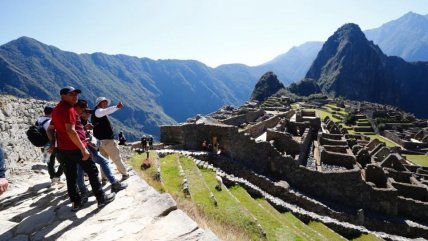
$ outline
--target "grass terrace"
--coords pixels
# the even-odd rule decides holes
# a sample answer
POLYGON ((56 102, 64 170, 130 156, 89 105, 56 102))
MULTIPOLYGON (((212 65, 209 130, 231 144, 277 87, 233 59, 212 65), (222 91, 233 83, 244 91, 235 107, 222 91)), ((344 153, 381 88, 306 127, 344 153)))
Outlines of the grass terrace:
POLYGON ((404 156, 410 161, 416 164, 421 166, 428 167, 428 155, 419 155, 407 154, 402 155, 404 156))
MULTIPOLYGON (((280 213, 263 198, 253 198, 243 187, 236 185, 228 188, 224 186, 221 191, 216 189, 217 182, 214 171, 198 167, 192 159, 174 154, 168 155, 159 159, 161 175, 161 181, 156 178, 157 170, 154 163, 157 156, 156 152, 150 152, 150 159, 153 166, 143 171, 139 168, 147 154, 134 154, 131 158, 131 163, 135 171, 157 190, 161 192, 168 192, 176 201, 179 208, 185 212, 203 228, 211 229, 222 240, 244 241, 253 240, 347 240, 320 222, 304 223, 290 212, 280 213), (182 190, 183 177, 179 175, 179 166, 181 166, 189 185, 190 197, 186 197, 182 190)), ((375 236, 363 235, 357 240, 378 240, 375 236)))

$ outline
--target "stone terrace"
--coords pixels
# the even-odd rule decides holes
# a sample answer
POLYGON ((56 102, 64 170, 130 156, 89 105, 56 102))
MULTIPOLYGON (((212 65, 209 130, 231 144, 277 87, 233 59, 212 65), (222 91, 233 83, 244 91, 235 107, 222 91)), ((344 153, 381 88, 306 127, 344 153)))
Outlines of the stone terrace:
MULTIPOLYGON (((346 220, 351 223, 360 224, 370 229, 410 237, 428 237, 428 215, 428 192, 426 184, 426 168, 411 166, 398 154, 396 149, 391 149, 376 140, 369 142, 369 138, 361 135, 350 135, 330 120, 326 119, 321 126, 314 112, 298 111, 291 110, 285 113, 275 114, 256 120, 248 127, 240 131, 241 122, 237 122, 232 125, 202 125, 195 123, 188 123, 181 125, 161 127, 161 141, 176 148, 190 150, 201 150, 201 142, 206 139, 213 144, 220 142, 221 149, 220 155, 274 181, 287 182, 290 189, 300 193, 299 195, 315 198, 331 208, 346 211, 350 217, 362 209, 364 214, 346 220), (407 224, 398 228, 401 224, 390 222, 398 216, 421 223, 420 228, 407 224)), ((247 113, 256 113, 258 109, 251 109, 247 113)), ((313 204, 305 207, 314 208, 313 204)), ((404 222, 403 218, 397 223, 404 222)))

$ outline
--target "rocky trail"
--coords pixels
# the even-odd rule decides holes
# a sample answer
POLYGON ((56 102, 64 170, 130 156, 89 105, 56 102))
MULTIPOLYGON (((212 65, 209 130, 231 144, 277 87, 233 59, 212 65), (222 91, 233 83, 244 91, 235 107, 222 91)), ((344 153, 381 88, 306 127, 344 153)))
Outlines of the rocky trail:
MULTIPOLYGON (((217 240, 216 236, 210 231, 203 230, 191 219, 177 207, 175 202, 169 194, 161 194, 156 191, 144 181, 134 174, 127 180, 128 188, 117 193, 115 200, 103 208, 98 208, 94 196, 90 196, 88 201, 83 208, 76 212, 71 212, 71 204, 67 196, 66 186, 58 184, 51 187, 46 171, 36 169, 42 164, 35 164, 36 170, 30 174, 21 176, 21 182, 13 181, 10 190, 0 197, 0 240, 107 240, 217 240)), ((110 193, 110 185, 105 190, 110 193)))

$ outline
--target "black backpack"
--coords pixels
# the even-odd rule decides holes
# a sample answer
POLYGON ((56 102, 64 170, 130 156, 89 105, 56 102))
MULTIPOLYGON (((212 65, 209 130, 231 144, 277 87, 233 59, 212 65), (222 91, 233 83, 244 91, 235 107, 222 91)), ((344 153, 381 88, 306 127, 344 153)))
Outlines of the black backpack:
POLYGON ((43 126, 46 122, 50 120, 51 119, 47 119, 40 124, 36 121, 36 123, 35 124, 30 126, 26 133, 27 135, 28 140, 35 146, 38 147, 42 147, 46 145, 49 141, 46 131, 43 127, 43 126))

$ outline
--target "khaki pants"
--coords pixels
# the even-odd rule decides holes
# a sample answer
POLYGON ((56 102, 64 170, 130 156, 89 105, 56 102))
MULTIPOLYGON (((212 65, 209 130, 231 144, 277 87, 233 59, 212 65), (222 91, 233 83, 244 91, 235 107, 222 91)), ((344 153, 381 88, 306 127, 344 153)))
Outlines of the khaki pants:
POLYGON ((117 144, 111 139, 100 140, 100 146, 99 150, 102 155, 107 159, 111 159, 115 164, 119 172, 123 175, 127 174, 127 172, 121 157, 117 144))

